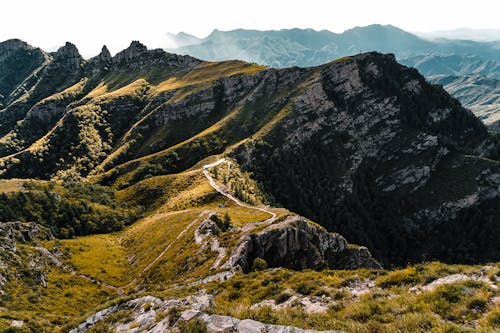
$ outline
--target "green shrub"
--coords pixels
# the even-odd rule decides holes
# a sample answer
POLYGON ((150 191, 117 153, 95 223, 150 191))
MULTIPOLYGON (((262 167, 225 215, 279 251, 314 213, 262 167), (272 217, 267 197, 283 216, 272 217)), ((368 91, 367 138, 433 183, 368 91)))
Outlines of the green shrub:
POLYGON ((490 312, 486 317, 486 321, 487 325, 494 329, 500 329, 500 308, 497 308, 490 312))
POLYGON ((177 322, 180 317, 181 313, 181 310, 177 307, 173 307, 168 311, 169 325, 172 326, 177 322))
POLYGON ((258 257, 254 259, 252 267, 252 271, 262 271, 268 268, 267 262, 263 259, 258 257))
POLYGON ((307 281, 304 281, 295 286, 295 291, 303 295, 312 295, 319 291, 321 288, 320 284, 317 281, 311 280, 307 281))
POLYGON ((276 304, 280 304, 286 302, 291 296, 290 294, 286 292, 283 292, 279 294, 275 299, 276 304))
POLYGON ((418 278, 417 273, 415 267, 408 267, 408 268, 391 272, 386 275, 381 277, 376 280, 376 285, 382 288, 388 288, 394 286, 398 286, 412 284, 418 282, 418 278))
POLYGON ((486 311, 488 307, 488 303, 487 299, 476 297, 468 301, 467 306, 468 309, 472 311, 480 312, 484 312, 486 311))
POLYGON ((71 181, 54 188, 53 183, 43 184, 33 182, 23 185, 31 191, 6 193, 0 194, 0 221, 17 221, 35 222, 50 228, 58 238, 70 238, 75 236, 99 233, 106 233, 121 230, 126 224, 130 224, 140 216, 140 209, 123 207, 115 198, 113 190, 107 187, 71 181))

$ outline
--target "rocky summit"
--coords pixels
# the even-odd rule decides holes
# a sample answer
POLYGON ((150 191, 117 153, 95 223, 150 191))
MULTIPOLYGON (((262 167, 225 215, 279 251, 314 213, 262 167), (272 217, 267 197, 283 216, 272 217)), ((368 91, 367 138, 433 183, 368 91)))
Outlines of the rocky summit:
POLYGON ((136 40, 113 57, 105 45, 98 56, 85 60, 71 42, 50 53, 15 39, 0 44, 0 238, 4 239, 0 251, 0 330, 30 332, 407 332, 482 329, 498 329, 498 305, 500 217, 500 140, 478 119, 440 86, 429 83, 417 70, 398 64, 394 55, 371 52, 344 57, 315 67, 272 68, 236 60, 211 62, 148 48, 136 40))

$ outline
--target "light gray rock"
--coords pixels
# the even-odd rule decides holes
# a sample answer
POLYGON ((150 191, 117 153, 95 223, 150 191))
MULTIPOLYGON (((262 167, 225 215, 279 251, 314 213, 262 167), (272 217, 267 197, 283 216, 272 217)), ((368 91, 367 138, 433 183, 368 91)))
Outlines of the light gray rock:
POLYGON ((245 333, 258 333, 265 332, 266 325, 260 322, 249 319, 245 319, 245 320, 240 321, 237 328, 238 332, 245 333))
MULTIPOLYGON (((144 332, 149 333, 154 333, 177 332, 177 327, 180 322, 188 322, 195 319, 195 318, 205 323, 208 332, 222 332, 226 333, 233 332, 249 333, 272 332, 283 332, 300 333, 305 332, 316 333, 321 331, 305 330, 295 327, 266 324, 249 319, 242 320, 232 317, 206 313, 201 310, 213 302, 213 297, 205 292, 202 291, 194 295, 181 299, 174 299, 163 301, 155 297, 147 296, 132 300, 120 305, 110 307, 99 312, 89 317, 76 328, 70 331, 70 333, 84 333, 91 329, 95 324, 121 311, 127 311, 127 317, 123 320, 114 324, 109 324, 109 329, 114 332, 125 333, 125 332, 134 333, 144 332), (168 311, 173 308, 181 308, 179 307, 188 308, 180 314, 179 320, 171 325, 170 320, 168 316, 156 322, 156 319, 158 311, 168 311), (146 311, 144 307, 145 304, 154 304, 146 311)), ((340 332, 338 331, 324 331, 327 332, 340 332)))

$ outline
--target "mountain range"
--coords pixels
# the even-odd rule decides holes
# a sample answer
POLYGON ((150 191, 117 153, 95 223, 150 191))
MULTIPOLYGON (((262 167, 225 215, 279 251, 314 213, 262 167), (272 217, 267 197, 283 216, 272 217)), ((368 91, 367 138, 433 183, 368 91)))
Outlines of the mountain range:
MULTIPOLYGON (((191 55, 201 59, 213 61, 236 59, 257 63, 273 67, 308 66, 316 66, 344 56, 367 51, 376 51, 386 53, 394 53, 401 63, 416 68, 427 77, 438 75, 460 76, 475 75, 498 79, 500 75, 500 40, 478 41, 462 39, 426 39, 390 25, 371 25, 364 27, 356 27, 339 34, 324 30, 320 31, 309 29, 295 29, 271 31, 241 30, 224 31, 214 30, 208 37, 201 39, 184 33, 167 35, 172 45, 179 46, 168 50, 177 53, 191 55)), ((492 124, 493 129, 498 127, 498 116, 484 116, 500 112, 497 105, 483 103, 472 105, 459 94, 455 96, 469 107, 478 112, 488 125, 492 124)), ((475 92, 486 94, 480 99, 487 100, 494 100, 498 95, 488 95, 485 88, 475 92)), ((456 81, 455 88, 444 86, 452 95, 456 89, 456 81)))
MULTIPOLYGON (((499 242, 500 236, 500 138, 441 87, 428 82, 417 70, 400 64, 394 55, 371 52, 345 56, 317 66, 274 68, 238 60, 211 62, 158 49, 150 50, 137 40, 113 57, 104 45, 99 56, 85 60, 70 42, 51 54, 17 39, 0 43, 0 238, 0 258, 0 329, 5 331, 50 332, 259 332, 302 332, 301 328, 355 332, 388 332, 457 329, 495 331, 498 327, 499 242)), ((302 32, 296 36, 311 48, 324 44, 302 32)), ((417 40, 424 49, 429 42, 417 40)), ((323 32, 326 41, 332 33, 323 32)), ((356 29, 349 36, 357 38, 356 29)))

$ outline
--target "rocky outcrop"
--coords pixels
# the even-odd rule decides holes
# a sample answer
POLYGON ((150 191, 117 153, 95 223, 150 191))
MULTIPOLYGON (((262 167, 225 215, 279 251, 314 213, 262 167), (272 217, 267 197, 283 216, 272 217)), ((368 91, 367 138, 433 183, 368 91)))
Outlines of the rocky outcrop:
POLYGON ((162 68, 183 68, 187 69, 200 63, 200 60, 187 56, 182 56, 168 53, 161 49, 148 50, 147 47, 138 41, 132 41, 129 47, 117 53, 112 59, 113 64, 115 65, 114 69, 119 70, 125 68, 137 70, 150 70, 162 68))
POLYGON ((53 259, 46 255, 47 249, 43 248, 46 252, 42 251, 35 251, 35 254, 27 256, 23 253, 19 253, 17 246, 19 244, 29 245, 35 247, 39 245, 41 241, 52 240, 53 236, 50 230, 35 223, 18 222, 0 222, 0 295, 3 295, 3 288, 9 281, 20 280, 24 282, 45 287, 47 284, 47 274, 48 266, 53 264, 53 259))
POLYGON ((126 49, 117 53, 113 59, 114 64, 115 63, 119 63, 128 62, 132 60, 136 59, 140 57, 146 52, 147 52, 147 47, 138 41, 132 41, 129 47, 126 49))
POLYGON ((293 269, 323 269, 327 268, 336 269, 380 268, 379 264, 372 258, 368 250, 363 247, 355 247, 348 245, 347 241, 339 234, 327 232, 323 227, 314 224, 298 216, 292 216, 279 223, 271 225, 256 233, 251 233, 245 236, 240 240, 228 261, 223 268, 240 266, 245 273, 251 271, 253 263, 256 258, 264 259, 269 267, 283 267, 293 269))
POLYGON ((25 42, 17 39, 11 39, 0 43, 0 69, 4 70, 6 66, 4 63, 7 59, 19 51, 30 51, 36 49, 25 42))
POLYGON ((18 222, 0 222, 0 237, 3 239, 2 244, 10 250, 15 251, 15 244, 18 243, 26 244, 35 242, 39 241, 52 240, 53 236, 50 230, 35 223, 30 223, 22 222, 16 221, 18 222))
POLYGON ((104 45, 99 55, 98 56, 99 61, 103 63, 107 63, 111 61, 112 59, 112 58, 111 54, 106 45, 104 45))
POLYGON ((31 74, 39 69, 50 60, 50 56, 38 48, 33 47, 22 41, 16 39, 13 39, 0 43, 0 110, 2 109, 21 95, 29 88, 24 86, 25 81, 31 74))
POLYGON ((202 291, 194 295, 181 299, 174 299, 163 301, 157 297, 146 296, 104 309, 89 317, 76 328, 69 333, 84 333, 90 330, 97 324, 107 327, 110 331, 120 333, 154 333, 177 332, 182 323, 197 319, 205 324, 207 332, 223 332, 258 333, 262 332, 273 333, 287 332, 292 333, 314 333, 318 332, 333 333, 342 333, 338 331, 325 331, 305 330, 290 326, 275 325, 267 324, 249 319, 241 320, 233 317, 210 314, 203 312, 213 305, 213 296, 202 291), (115 323, 105 321, 111 316, 117 316, 124 313, 126 318, 115 323), (184 309, 178 317, 174 317, 172 309, 180 309, 184 309), (158 322, 157 318, 165 317, 158 322), (166 316, 160 314, 171 314, 166 316))
POLYGON ((84 60, 80 54, 76 46, 70 42, 66 42, 66 44, 57 50, 57 51, 54 55, 54 62, 49 66, 57 66, 61 69, 72 71, 77 71, 81 66, 84 60))

